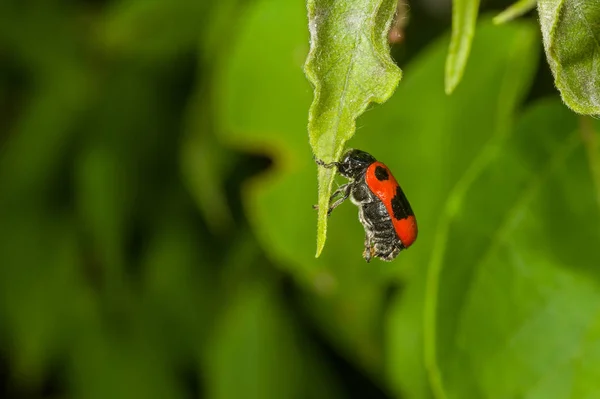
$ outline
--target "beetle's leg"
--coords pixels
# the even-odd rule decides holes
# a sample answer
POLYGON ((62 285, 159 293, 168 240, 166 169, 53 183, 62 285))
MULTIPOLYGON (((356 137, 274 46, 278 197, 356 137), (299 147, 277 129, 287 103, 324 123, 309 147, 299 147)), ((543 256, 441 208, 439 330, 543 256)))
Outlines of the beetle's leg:
MULTIPOLYGON (((342 203, 349 197, 351 189, 351 183, 347 183, 339 187, 331 196, 329 202, 330 205, 328 211, 328 217, 334 209, 342 203), (341 193, 342 197, 336 200, 336 197, 340 195, 341 193)), ((318 205, 313 205, 313 209, 318 209, 318 205)))
POLYGON ((328 211, 328 217, 332 213, 334 209, 343 203, 350 195, 351 190, 352 186, 350 182, 341 186, 334 192, 330 198, 330 205, 328 211), (336 196, 341 193, 343 196, 335 201, 333 201, 336 196))
POLYGON ((367 263, 369 263, 373 255, 373 251, 374 249, 370 242, 369 236, 368 233, 365 236, 365 240, 364 245, 365 247, 363 253, 363 257, 367 263))
POLYGON ((400 251, 399 247, 395 246, 390 246, 389 250, 386 252, 381 254, 380 258, 385 261, 391 261, 397 256, 400 251))

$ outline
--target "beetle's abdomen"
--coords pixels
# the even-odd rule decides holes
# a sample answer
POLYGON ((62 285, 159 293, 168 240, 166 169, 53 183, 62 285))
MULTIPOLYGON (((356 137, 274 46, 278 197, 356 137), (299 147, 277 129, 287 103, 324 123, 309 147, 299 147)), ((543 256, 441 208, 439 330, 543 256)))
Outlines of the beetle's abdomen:
POLYGON ((391 218, 384 204, 364 185, 357 184, 353 188, 351 195, 351 199, 359 208, 359 219, 365 230, 367 245, 372 255, 386 261, 392 261, 404 247, 397 235, 391 218))

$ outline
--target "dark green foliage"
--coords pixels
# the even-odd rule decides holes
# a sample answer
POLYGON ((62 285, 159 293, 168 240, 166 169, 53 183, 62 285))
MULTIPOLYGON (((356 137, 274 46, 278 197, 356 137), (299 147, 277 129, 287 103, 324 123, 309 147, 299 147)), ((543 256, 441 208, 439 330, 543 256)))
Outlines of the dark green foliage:
MULTIPOLYGON (((598 320, 600 247, 600 138, 596 121, 576 116, 562 104, 550 81, 536 83, 554 96, 524 103, 541 92, 530 92, 543 51, 535 19, 494 26, 488 17, 479 20, 461 82, 450 97, 443 92, 449 32, 425 44, 432 31, 449 30, 450 17, 432 27, 433 18, 415 1, 405 43, 393 48, 404 77, 394 92, 400 74, 387 55, 385 31, 394 2, 357 0, 354 5, 373 6, 373 14, 362 20, 371 35, 335 41, 347 20, 333 19, 323 29, 336 47, 305 65, 313 81, 324 78, 318 68, 337 67, 327 105, 342 104, 344 131, 332 132, 329 118, 318 119, 313 108, 309 143, 307 127, 313 92, 303 70, 309 50, 307 7, 302 1, 125 0, 121 1, 0 1, 0 393, 3 397, 100 398, 409 398, 575 398, 597 397, 600 365, 598 320), (366 150, 390 166, 411 203, 420 225, 419 240, 392 263, 365 263, 361 256, 364 234, 352 204, 341 205, 329 218, 328 243, 315 259, 317 183, 313 152, 321 136, 339 141, 320 149, 332 158, 350 137, 349 146, 366 150), (346 57, 369 61, 349 74, 346 57), (352 79, 340 104, 339 75, 352 79), (370 100, 385 101, 359 116, 370 100)), ((309 3, 313 14, 329 10, 327 1, 309 3)), ((361 12, 336 2, 350 20, 361 12)), ((326 51, 333 44, 313 43, 326 51)))

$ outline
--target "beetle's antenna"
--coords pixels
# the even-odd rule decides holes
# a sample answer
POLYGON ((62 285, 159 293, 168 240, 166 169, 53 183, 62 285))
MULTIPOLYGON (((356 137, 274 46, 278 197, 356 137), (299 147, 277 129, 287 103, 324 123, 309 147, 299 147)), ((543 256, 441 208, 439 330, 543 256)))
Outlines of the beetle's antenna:
POLYGON ((317 158, 313 155, 313 158, 316 164, 323 167, 328 168, 338 167, 339 166, 339 162, 335 162, 327 163, 322 160, 317 158))

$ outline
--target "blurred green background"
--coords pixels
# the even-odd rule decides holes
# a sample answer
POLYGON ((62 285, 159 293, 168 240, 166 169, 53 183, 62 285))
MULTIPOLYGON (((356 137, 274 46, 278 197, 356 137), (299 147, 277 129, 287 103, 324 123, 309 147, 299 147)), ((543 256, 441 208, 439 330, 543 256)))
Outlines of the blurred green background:
POLYGON ((316 224, 316 171, 305 130, 312 91, 301 69, 308 50, 306 10, 302 0, 1 0, 0 5, 0 395, 11 398, 545 398, 600 398, 600 147, 596 121, 579 117, 562 105, 543 57, 536 13, 504 26, 493 26, 488 16, 511 4, 507 1, 482 1, 483 14, 463 82, 452 96, 444 96, 443 71, 449 36, 449 1, 413 0, 405 40, 391 49, 405 75, 392 99, 372 108, 357 121, 358 132, 349 145, 370 152, 391 167, 411 202, 421 229, 418 241, 392 263, 362 261, 363 232, 354 207, 346 203, 331 216, 325 253, 315 260, 316 224))

